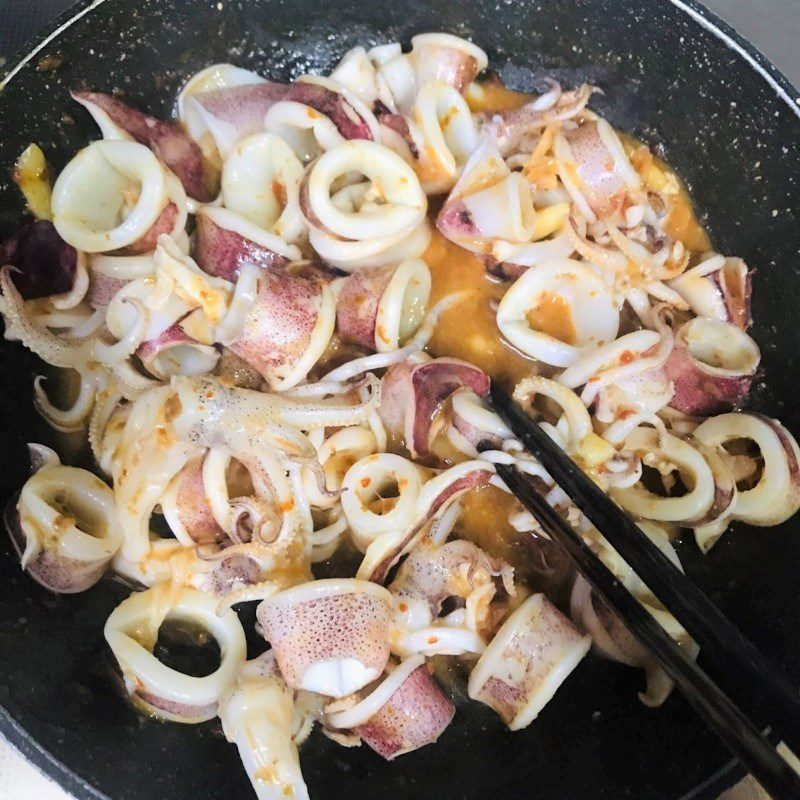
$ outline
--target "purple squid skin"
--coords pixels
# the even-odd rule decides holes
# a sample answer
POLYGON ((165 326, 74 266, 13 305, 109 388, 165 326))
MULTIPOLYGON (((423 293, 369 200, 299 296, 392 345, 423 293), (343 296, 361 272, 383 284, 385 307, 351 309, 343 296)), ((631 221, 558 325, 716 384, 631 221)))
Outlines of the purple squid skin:
POLYGON ((140 111, 107 94, 89 91, 76 91, 71 94, 78 101, 95 105, 107 114, 113 122, 131 136, 136 141, 149 147, 162 162, 178 177, 189 196, 201 202, 206 202, 213 199, 212 193, 207 186, 203 169, 201 150, 180 127, 173 123, 165 122, 140 111))
POLYGON ((15 268, 11 274, 12 281, 24 299, 29 300, 69 292, 73 285, 77 268, 77 251, 60 237, 52 223, 45 220, 32 220, 22 225, 12 236, 0 243, 0 266, 10 265, 15 268))
POLYGON ((455 713, 455 707, 442 692, 424 664, 413 671, 391 696, 385 705, 365 723, 354 730, 368 746, 384 758, 388 760, 436 741, 450 723, 455 713))
POLYGON ((241 332, 229 345, 230 350, 253 367, 270 383, 274 382, 282 371, 291 369, 303 356, 311 345, 312 337, 319 315, 322 299, 322 280, 292 274, 282 269, 265 269, 259 283, 258 295, 246 318, 241 332))
MULTIPOLYGON (((51 550, 43 549, 37 557, 25 567, 25 572, 45 589, 60 594, 73 594, 85 591, 95 585, 103 576, 111 559, 103 559, 92 561, 80 561, 55 554, 51 550)), ((25 549, 25 538, 16 506, 19 495, 15 494, 9 501, 4 512, 5 528, 20 560, 25 549)))
POLYGON ((742 402, 749 392, 755 375, 740 374, 728 376, 717 376, 707 370, 704 365, 695 359, 684 345, 677 342, 664 366, 666 377, 674 383, 674 394, 669 404, 673 408, 692 416, 708 416, 732 410, 742 402))
POLYGON ((234 126, 240 139, 262 131, 265 113, 276 103, 283 99, 290 85, 276 82, 267 82, 217 89, 193 95, 194 99, 212 116, 234 126))
POLYGON ((373 139, 372 134, 367 124, 345 98, 344 96, 331 89, 314 83, 299 81, 290 86, 283 99, 306 105, 330 119, 344 139, 350 140, 359 139, 373 139))
MULTIPOLYGON (((181 522, 189 535, 198 545, 215 543, 224 538, 224 533, 217 524, 207 499, 203 479, 203 460, 199 459, 186 465, 181 472, 176 501, 181 522)), ((154 342, 160 342, 175 329, 182 335, 171 339, 171 341, 194 341, 179 328, 176 323, 154 342)), ((146 342, 142 347, 153 344, 153 342, 146 342)))
POLYGON ((430 453, 429 435, 436 407, 447 399, 454 391, 465 386, 481 397, 487 397, 489 390, 489 377, 475 366, 454 358, 439 358, 432 361, 415 365, 406 362, 390 367, 382 379, 382 395, 380 415, 389 430, 403 432, 408 424, 406 415, 414 415, 411 422, 412 440, 408 444, 410 450, 414 453, 424 456, 430 453))
POLYGON ((288 259, 248 239, 236 232, 222 227, 204 214, 197 214, 196 219, 196 227, 192 255, 202 269, 210 275, 221 277, 230 281, 235 281, 243 263, 250 263, 263 268, 279 267, 288 263, 288 259))
POLYGON ((376 321, 380 300, 396 269, 393 265, 360 269, 345 278, 337 300, 337 327, 339 334, 344 340, 358 344, 367 349, 375 351, 381 332, 376 329, 376 321))

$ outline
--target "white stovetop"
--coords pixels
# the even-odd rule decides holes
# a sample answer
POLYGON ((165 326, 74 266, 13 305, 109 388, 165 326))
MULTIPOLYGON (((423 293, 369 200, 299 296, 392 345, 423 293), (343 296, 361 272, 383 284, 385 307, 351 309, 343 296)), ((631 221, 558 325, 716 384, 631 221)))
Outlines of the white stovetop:
POLYGON ((32 765, 0 734, 0 799, 5 800, 73 800, 72 796, 68 794, 40 772, 32 765))

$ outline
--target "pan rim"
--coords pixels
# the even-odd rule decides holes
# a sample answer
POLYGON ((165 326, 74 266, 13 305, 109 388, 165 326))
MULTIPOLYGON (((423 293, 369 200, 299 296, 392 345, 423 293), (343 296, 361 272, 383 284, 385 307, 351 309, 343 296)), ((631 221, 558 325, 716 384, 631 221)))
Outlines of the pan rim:
MULTIPOLYGON (((800 120, 800 92, 778 67, 744 36, 697 0, 669 0, 677 9, 732 50, 771 87, 788 108, 789 112, 800 120)), ((78 800, 113 800, 59 760, 47 750, 0 704, 0 733, 35 767, 78 800)), ((35 56, 74 24, 110 0, 79 0, 52 22, 30 38, 9 58, 9 67, 0 78, 0 92, 16 77, 35 56)), ((720 793, 742 778, 747 773, 737 759, 732 759, 677 800, 704 800, 718 797, 720 793)))

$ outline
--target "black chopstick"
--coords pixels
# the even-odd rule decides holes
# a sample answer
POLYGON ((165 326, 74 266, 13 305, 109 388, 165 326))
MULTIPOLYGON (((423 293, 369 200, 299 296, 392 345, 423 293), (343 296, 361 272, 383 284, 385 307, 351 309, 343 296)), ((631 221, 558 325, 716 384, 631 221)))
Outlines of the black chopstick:
POLYGON ((796 752, 800 752, 800 694, 758 651, 722 613, 650 540, 627 514, 623 512, 503 390, 493 384, 491 391, 492 405, 527 449, 537 458, 550 475, 687 631, 700 647, 719 682, 743 703, 753 717, 765 716, 775 732, 796 752))
POLYGON ((599 596, 623 618, 634 636, 646 647, 713 731, 741 761, 775 800, 800 799, 800 778, 730 699, 680 647, 615 577, 576 532, 547 502, 536 490, 531 480, 512 466, 497 464, 498 474, 554 541, 562 547, 599 596))

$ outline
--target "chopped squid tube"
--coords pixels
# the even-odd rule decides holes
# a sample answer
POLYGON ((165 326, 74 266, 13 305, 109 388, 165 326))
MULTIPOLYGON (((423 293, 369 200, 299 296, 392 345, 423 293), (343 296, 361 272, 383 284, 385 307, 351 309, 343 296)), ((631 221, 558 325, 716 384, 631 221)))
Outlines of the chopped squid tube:
POLYGON ((490 705, 503 719, 511 730, 518 730, 529 725, 587 653, 591 644, 591 638, 580 634, 569 620, 540 593, 529 598, 508 618, 484 652, 470 675, 468 690, 470 697, 490 705))
POLYGON ((257 370, 273 390, 286 390, 302 381, 326 349, 334 331, 336 312, 334 297, 328 284, 322 280, 275 269, 264 270, 258 282, 258 293, 245 317, 239 333, 227 343, 231 351, 257 370))
POLYGON ((186 193, 196 200, 202 202, 212 199, 212 195, 206 183, 200 150, 187 134, 177 125, 157 119, 127 105, 111 95, 94 92, 81 91, 72 93, 73 98, 87 109, 98 124, 106 140, 131 139, 149 147, 155 154, 179 179, 186 193))
POLYGON ((61 465, 56 462, 46 463, 29 478, 19 494, 10 500, 5 512, 5 524, 13 545, 20 558, 23 569, 42 586, 58 593, 76 593, 88 589, 101 578, 122 542, 121 532, 115 518, 114 500, 112 490, 93 474, 85 470, 61 465))
POLYGON ((497 310, 497 326, 507 340, 528 355, 553 366, 567 367, 576 362, 585 351, 604 345, 616 338, 619 325, 619 312, 611 293, 597 273, 587 264, 564 258, 527 271, 511 287, 503 297, 497 310))
POLYGON ((430 270, 422 259, 410 259, 395 267, 380 267, 358 270, 344 280, 337 294, 337 323, 340 336, 377 352, 390 352, 398 350, 404 342, 416 333, 425 315, 431 284, 430 270))
POLYGON ((259 606, 257 615, 265 636, 274 649, 281 672, 290 686, 334 697, 342 697, 351 694, 377 678, 382 673, 389 655, 389 617, 391 609, 391 596, 387 590, 373 583, 351 579, 331 579, 314 581, 274 595, 259 606))
POLYGON ((196 228, 193 245, 193 255, 202 269, 209 274, 235 281, 244 265, 249 264, 263 268, 280 267, 300 258, 301 254, 296 245, 288 244, 273 233, 258 226, 248 219, 228 209, 214 206, 201 206, 196 216, 196 228))
POLYGON ((736 325, 711 319, 695 318, 682 326, 676 333, 676 344, 664 366, 666 377, 673 382, 675 389, 670 405, 681 412, 697 416, 706 416, 730 410, 741 403, 749 391, 760 361, 760 352, 754 341, 736 325))
POLYGON ((754 443, 758 449, 763 465, 759 479, 751 488, 739 490, 732 512, 732 517, 754 525, 766 526, 779 524, 794 514, 800 506, 800 451, 794 437, 776 420, 758 414, 728 413, 707 420, 694 430, 694 437, 708 447, 718 447, 737 440, 748 440, 754 443))
POLYGON ((140 593, 134 593, 118 606, 107 620, 104 631, 105 637, 119 665, 129 691, 136 702, 154 716, 175 722, 194 723, 217 717, 219 699, 235 684, 237 674, 246 657, 246 645, 244 632, 237 616, 231 609, 220 610, 214 597, 195 590, 163 584, 140 593), (203 678, 186 675, 163 664, 152 652, 162 623, 169 619, 199 625, 214 637, 220 648, 220 665, 214 672, 203 678))
POLYGON ((419 468, 412 462, 400 456, 387 453, 377 453, 358 460, 346 473, 342 482, 342 507, 348 521, 354 541, 363 552, 380 535, 394 531, 405 531, 414 524, 417 518, 417 502, 422 485, 419 468), (381 503, 381 493, 395 486, 399 494, 393 506, 383 513, 375 513, 368 508, 372 502, 381 503))
POLYGON ((225 207, 286 242, 292 242, 300 236, 305 227, 299 204, 299 189, 303 173, 303 167, 289 146, 278 137, 272 134, 265 133, 252 136, 238 143, 223 165, 222 176, 222 200, 225 207))
POLYGON ((414 456, 425 455, 429 452, 432 421, 437 407, 451 394, 465 385, 481 397, 487 397, 489 389, 489 379, 481 370, 466 362, 449 358, 441 358, 432 360, 415 362, 409 360, 391 367, 382 378, 382 394, 380 414, 387 431, 403 435, 407 447, 414 456))
POLYGON ((171 200, 185 213, 186 201, 182 186, 169 178, 169 174, 148 148, 134 141, 106 140, 93 143, 79 152, 62 171, 54 186, 52 202, 54 225, 63 239, 77 249, 92 253, 112 251, 133 244, 147 233, 171 200), (126 207, 131 192, 137 199, 131 208, 126 207))

